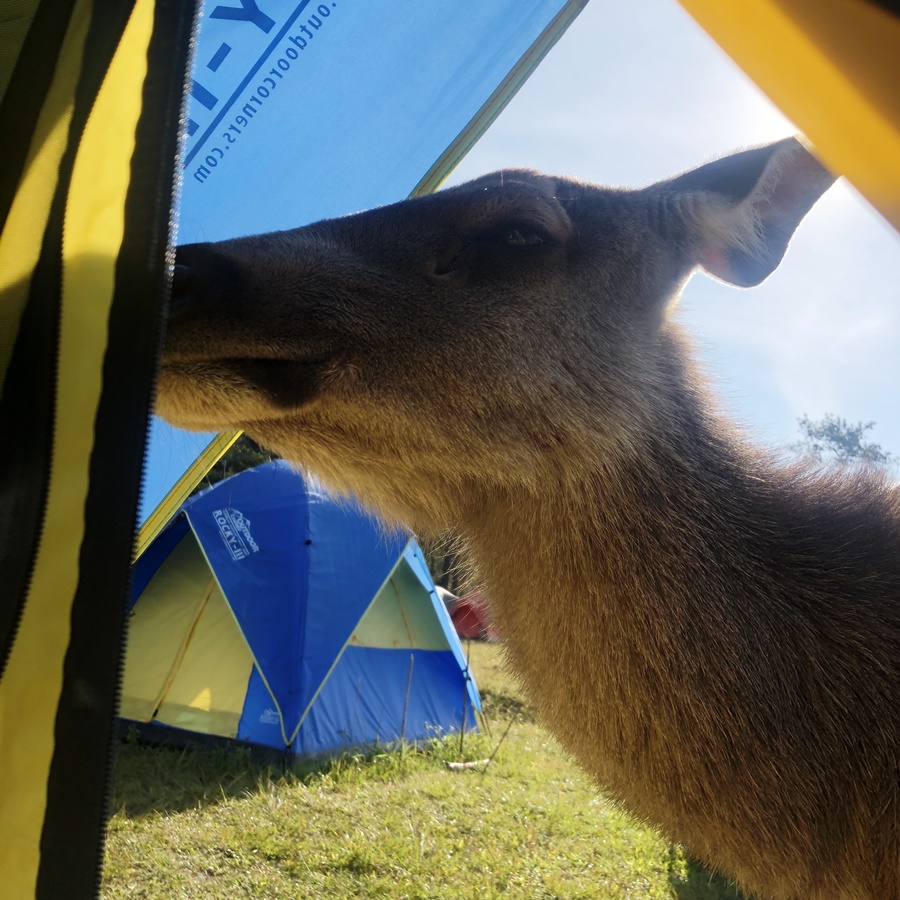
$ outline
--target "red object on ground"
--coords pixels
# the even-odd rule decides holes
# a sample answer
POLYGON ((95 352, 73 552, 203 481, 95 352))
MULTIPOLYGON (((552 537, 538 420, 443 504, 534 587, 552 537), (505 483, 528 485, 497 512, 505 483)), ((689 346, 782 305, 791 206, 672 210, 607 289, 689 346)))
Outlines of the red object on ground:
POLYGON ((439 594, 444 601, 459 637, 463 639, 481 639, 493 642, 498 640, 498 636, 490 621, 483 595, 477 591, 460 598, 456 597, 443 589, 439 589, 439 594))

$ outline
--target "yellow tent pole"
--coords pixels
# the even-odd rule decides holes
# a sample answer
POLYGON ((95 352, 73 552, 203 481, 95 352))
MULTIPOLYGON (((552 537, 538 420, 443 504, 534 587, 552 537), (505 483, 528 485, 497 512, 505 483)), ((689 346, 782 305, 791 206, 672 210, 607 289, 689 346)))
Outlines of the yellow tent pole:
POLYGON ((162 531, 180 507, 212 467, 239 438, 243 432, 238 430, 219 434, 206 447, 179 479, 140 527, 136 544, 135 559, 139 558, 158 534, 162 531))
POLYGON ((410 196, 423 196, 436 190, 449 174, 474 145, 509 102, 587 4, 588 0, 568 0, 523 56, 511 70, 463 130, 425 174, 412 191, 410 196))

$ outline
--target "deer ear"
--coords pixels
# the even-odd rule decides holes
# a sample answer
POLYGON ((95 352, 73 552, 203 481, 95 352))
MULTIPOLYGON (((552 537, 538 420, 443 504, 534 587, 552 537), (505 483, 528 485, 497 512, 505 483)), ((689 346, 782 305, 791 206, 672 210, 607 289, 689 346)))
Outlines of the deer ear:
POLYGON ((731 284, 747 287, 759 284, 777 267, 799 222, 835 179, 797 138, 789 138, 767 146, 739 153, 701 167, 665 183, 667 189, 677 189, 682 198, 687 194, 694 258, 707 272, 731 284))

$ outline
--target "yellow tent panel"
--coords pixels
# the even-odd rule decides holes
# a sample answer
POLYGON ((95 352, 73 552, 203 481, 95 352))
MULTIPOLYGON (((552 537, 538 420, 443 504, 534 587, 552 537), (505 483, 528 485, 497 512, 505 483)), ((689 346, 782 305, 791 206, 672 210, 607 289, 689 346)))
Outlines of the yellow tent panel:
POLYGON ((219 587, 215 585, 199 617, 178 670, 164 698, 156 717, 159 722, 181 728, 232 738, 237 736, 253 664, 252 655, 219 587))
POLYGON ((812 141, 818 154, 834 173, 845 175, 896 228, 900 227, 900 18, 885 5, 867 0, 745 0, 739 4, 716 0, 680 0, 701 25, 812 141))
POLYGON ((176 727, 228 737, 236 737, 254 659, 192 532, 188 532, 154 576, 133 609, 127 645, 120 712, 123 717, 142 722, 158 721, 176 727))
POLYGON ((443 650, 446 646, 446 638, 442 630, 440 622, 429 607, 421 602, 421 585, 409 568, 398 568, 386 582, 356 626, 349 640, 350 646, 390 649, 413 649, 443 650))

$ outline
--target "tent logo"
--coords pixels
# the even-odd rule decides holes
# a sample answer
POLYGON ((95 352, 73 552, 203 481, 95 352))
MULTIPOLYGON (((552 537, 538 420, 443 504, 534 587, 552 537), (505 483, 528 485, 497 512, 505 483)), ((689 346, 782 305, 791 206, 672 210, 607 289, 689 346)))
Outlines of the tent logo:
POLYGON ((261 724, 272 725, 276 725, 280 724, 280 717, 276 710, 270 708, 266 708, 259 717, 259 721, 261 724))
POLYGON ((250 522, 239 510, 231 508, 223 508, 212 512, 221 536, 232 558, 236 561, 242 560, 251 554, 259 551, 259 547, 253 538, 249 528, 250 522))

